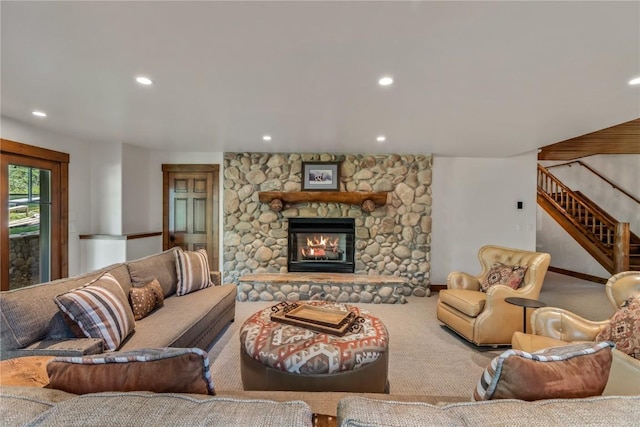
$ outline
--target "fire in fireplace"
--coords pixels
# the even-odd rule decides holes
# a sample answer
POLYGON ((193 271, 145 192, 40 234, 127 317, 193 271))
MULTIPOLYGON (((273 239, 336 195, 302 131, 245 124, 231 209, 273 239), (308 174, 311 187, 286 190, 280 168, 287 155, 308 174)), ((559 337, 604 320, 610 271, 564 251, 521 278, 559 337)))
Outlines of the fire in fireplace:
POLYGON ((309 218, 290 218, 289 223, 288 248, 288 272, 354 272, 354 256, 355 224, 352 218, 327 219, 309 218))

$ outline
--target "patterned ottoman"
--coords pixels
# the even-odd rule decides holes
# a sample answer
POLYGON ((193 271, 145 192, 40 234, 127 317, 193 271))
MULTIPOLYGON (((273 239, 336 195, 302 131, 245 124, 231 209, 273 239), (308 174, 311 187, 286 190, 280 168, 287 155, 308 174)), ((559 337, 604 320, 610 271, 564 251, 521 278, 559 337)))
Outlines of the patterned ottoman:
MULTIPOLYGON (((354 313, 357 317, 351 329, 342 336, 333 335, 270 320, 273 309, 269 307, 254 314, 245 321, 240 330, 241 352, 241 373, 244 390, 251 390, 334 391, 388 393, 389 389, 387 380, 388 364, 388 347, 389 337, 385 326, 380 320, 355 306, 317 301, 304 301, 307 304, 354 313)), ((283 302, 274 307, 284 307, 289 303, 283 302)))

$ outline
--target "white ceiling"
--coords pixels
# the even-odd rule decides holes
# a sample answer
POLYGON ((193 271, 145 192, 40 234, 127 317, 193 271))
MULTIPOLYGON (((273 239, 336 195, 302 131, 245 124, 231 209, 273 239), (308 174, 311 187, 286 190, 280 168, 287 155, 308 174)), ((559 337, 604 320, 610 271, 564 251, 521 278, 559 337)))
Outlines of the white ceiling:
POLYGON ((1 2, 1 115, 95 142, 120 142, 153 148, 189 151, 239 151, 411 153, 477 157, 508 157, 640 117, 640 86, 629 86, 626 82, 640 74, 640 2, 416 2, 95 2, 1 2), (138 74, 149 75, 156 83, 151 87, 140 87, 133 79, 138 74), (395 85, 385 88, 376 85, 382 74, 394 75, 395 85), (46 110, 48 117, 41 120, 31 115, 32 109, 46 110), (379 133, 388 136, 383 145, 374 139, 379 133), (267 133, 274 139, 264 144, 261 136, 267 133))

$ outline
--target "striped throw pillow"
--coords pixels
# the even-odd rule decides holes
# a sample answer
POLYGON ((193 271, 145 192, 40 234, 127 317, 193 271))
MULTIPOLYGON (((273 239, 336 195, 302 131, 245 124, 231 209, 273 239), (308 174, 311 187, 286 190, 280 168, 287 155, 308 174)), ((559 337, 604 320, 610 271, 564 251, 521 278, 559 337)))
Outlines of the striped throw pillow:
POLYGON ((208 258, 206 250, 202 249, 193 252, 180 250, 175 251, 177 279, 177 288, 176 292, 177 296, 182 296, 192 292, 206 288, 212 285, 210 274, 208 258))
POLYGON ((55 297, 55 302, 69 321, 79 328, 87 338, 103 339, 105 351, 115 351, 121 344, 135 329, 135 322, 132 310, 129 305, 126 295, 113 275, 106 273, 95 280, 84 286, 59 295, 55 297))
POLYGON ((611 349, 616 345, 608 341, 596 343, 588 342, 549 348, 533 353, 516 350, 508 350, 493 359, 482 375, 472 396, 474 401, 500 399, 518 399, 528 401, 562 398, 581 398, 601 395, 608 380, 612 359, 611 349))

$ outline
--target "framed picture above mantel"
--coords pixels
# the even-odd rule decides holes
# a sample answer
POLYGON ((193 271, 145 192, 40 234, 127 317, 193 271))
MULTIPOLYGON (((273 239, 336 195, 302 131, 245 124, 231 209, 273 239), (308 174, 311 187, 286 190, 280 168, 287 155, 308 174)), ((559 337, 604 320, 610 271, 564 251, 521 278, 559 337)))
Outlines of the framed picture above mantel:
POLYGON ((339 162, 302 162, 302 191, 340 191, 340 173, 339 162))

